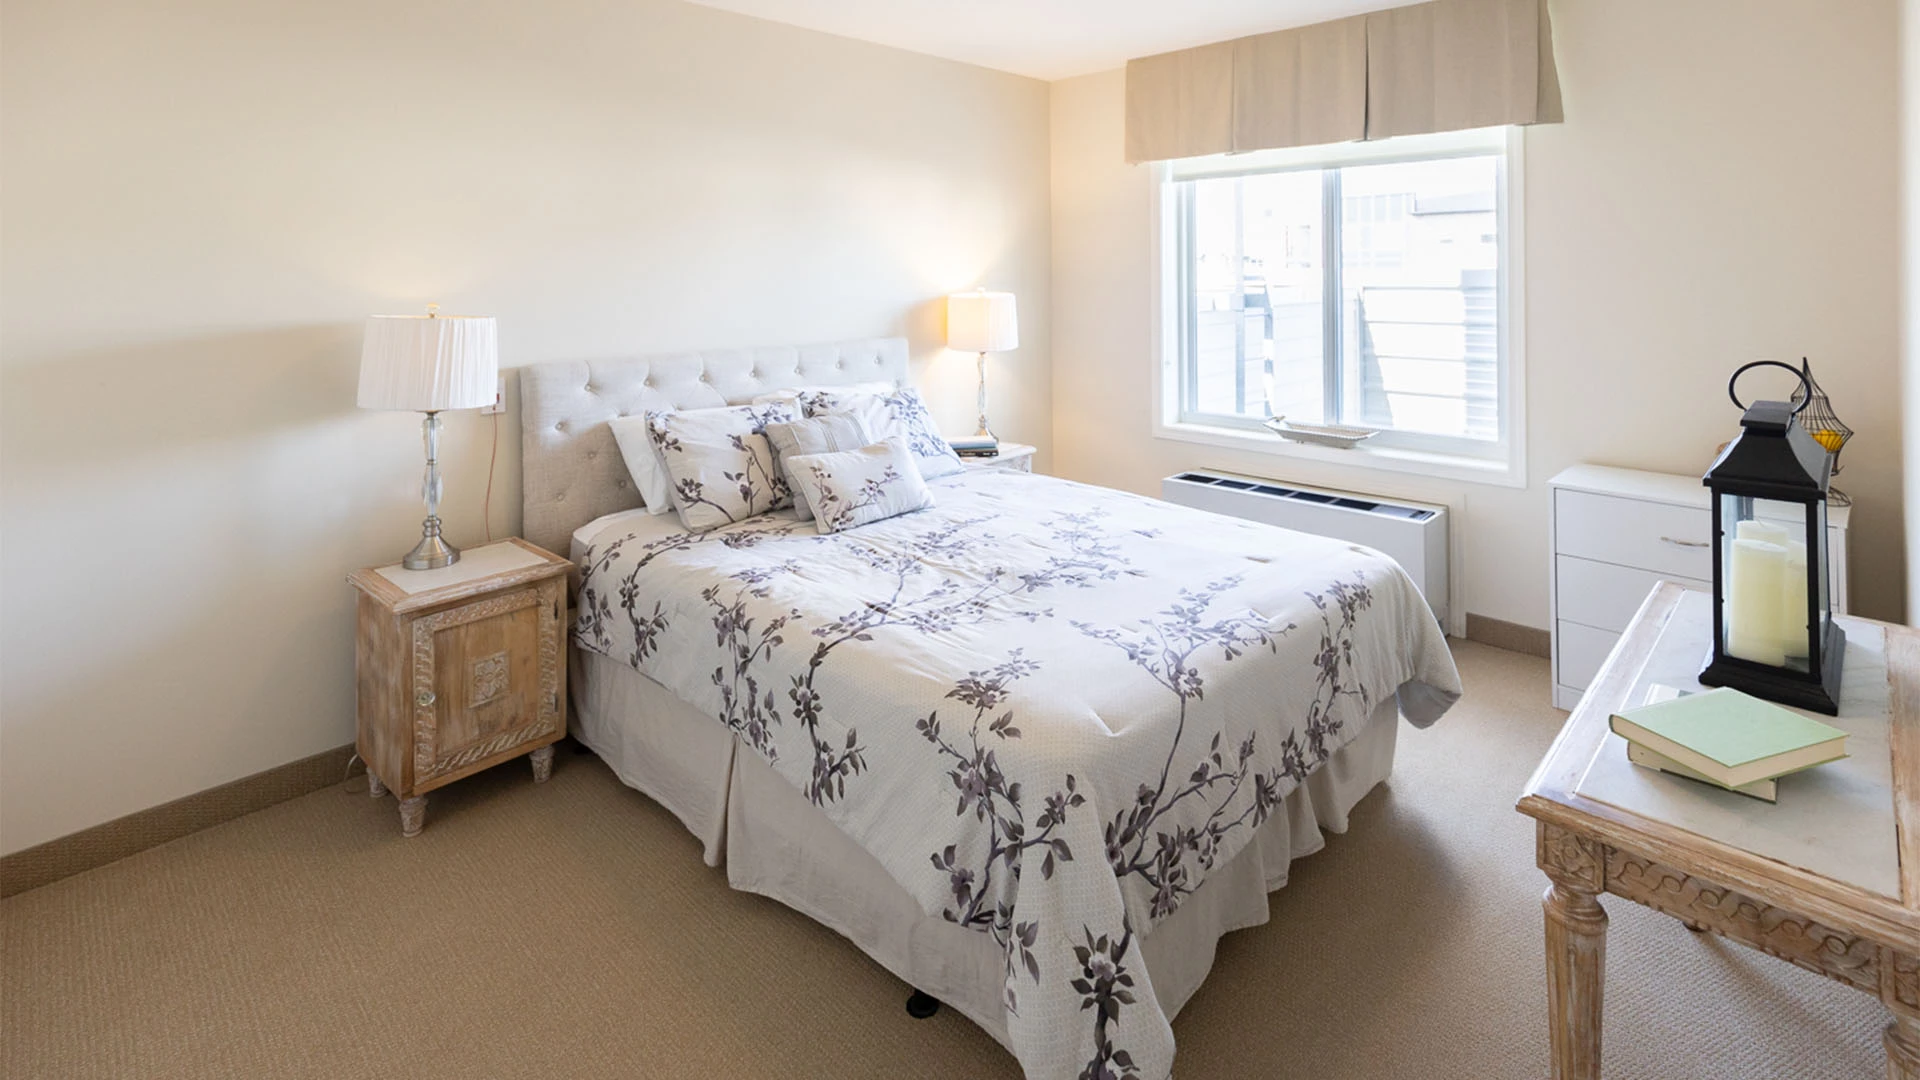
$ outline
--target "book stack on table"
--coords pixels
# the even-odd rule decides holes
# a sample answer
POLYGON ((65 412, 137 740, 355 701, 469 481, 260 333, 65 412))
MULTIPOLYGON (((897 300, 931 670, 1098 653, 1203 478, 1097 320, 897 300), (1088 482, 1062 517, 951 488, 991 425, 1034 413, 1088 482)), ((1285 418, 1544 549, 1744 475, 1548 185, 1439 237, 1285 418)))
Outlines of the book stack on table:
POLYGON ((1729 688, 1684 695, 1670 687, 1654 685, 1647 704, 1611 716, 1610 729, 1627 741, 1630 762, 1771 802, 1776 801, 1778 777, 1846 757, 1844 730, 1729 688))
POLYGON ((998 438, 991 436, 976 436, 948 440, 949 444, 960 457, 996 457, 999 450, 998 438))

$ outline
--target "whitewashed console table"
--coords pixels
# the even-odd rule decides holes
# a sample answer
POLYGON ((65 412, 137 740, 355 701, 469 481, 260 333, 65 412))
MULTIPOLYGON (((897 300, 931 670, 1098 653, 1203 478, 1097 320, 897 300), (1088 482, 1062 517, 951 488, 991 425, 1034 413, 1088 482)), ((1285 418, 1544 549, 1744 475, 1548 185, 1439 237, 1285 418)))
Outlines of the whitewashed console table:
MULTIPOLYGON (((1550 593, 1555 707, 1570 710, 1620 638, 1639 603, 1658 580, 1671 580, 1703 591, 1711 591, 1711 516, 1709 495, 1700 478, 1580 464, 1561 472, 1550 481, 1551 582, 1550 593)), ((1847 538, 1849 507, 1829 506, 1828 523, 1832 610, 1838 615, 1847 613, 1847 538)))
POLYGON ((1647 597, 1526 788, 1517 809, 1537 820, 1536 861, 1551 882, 1544 899, 1552 1076, 1558 1080, 1599 1080, 1606 916, 1598 897, 1607 892, 1673 916, 1695 930, 1712 931, 1880 998, 1892 1016, 1885 1038, 1889 1080, 1920 1080, 1920 631, 1861 619, 1841 619, 1848 636, 1840 715, 1829 720, 1849 732, 1847 759, 1781 778, 1774 805, 1626 763, 1623 741, 1609 731, 1609 714, 1642 702, 1654 682, 1691 691, 1710 637, 1710 596, 1665 582, 1647 597))

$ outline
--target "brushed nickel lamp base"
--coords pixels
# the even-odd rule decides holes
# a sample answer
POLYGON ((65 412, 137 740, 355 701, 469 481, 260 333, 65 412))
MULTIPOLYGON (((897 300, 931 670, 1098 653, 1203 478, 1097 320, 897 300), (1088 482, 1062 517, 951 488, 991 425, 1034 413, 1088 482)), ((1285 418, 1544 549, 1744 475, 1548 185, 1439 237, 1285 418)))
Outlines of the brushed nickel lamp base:
POLYGON ((437 411, 427 411, 423 425, 423 439, 426 457, 426 470, 423 482, 423 492, 427 513, 423 524, 421 541, 401 560, 403 568, 409 570, 435 569, 452 565, 460 559, 460 551, 445 541, 441 534, 441 520, 437 512, 442 490, 442 483, 437 460, 437 445, 441 422, 437 411))
POLYGON ((408 570, 420 570, 440 568, 454 564, 459 560, 461 552, 443 539, 440 533, 441 522, 437 516, 430 516, 424 520, 422 540, 402 559, 402 567, 408 570))

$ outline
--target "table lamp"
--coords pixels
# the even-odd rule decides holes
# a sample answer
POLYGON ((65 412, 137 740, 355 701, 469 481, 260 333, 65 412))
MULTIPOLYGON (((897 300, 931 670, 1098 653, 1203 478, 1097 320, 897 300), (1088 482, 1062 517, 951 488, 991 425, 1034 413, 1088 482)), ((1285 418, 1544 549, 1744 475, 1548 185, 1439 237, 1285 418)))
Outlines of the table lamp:
POLYGON ((447 566, 458 561, 460 552, 442 538, 438 508, 442 487, 437 458, 440 411, 483 407, 496 401, 498 374, 496 321, 493 317, 439 316, 436 305, 429 305, 425 316, 372 316, 367 320, 356 403, 362 408, 424 412, 423 432, 426 460, 423 494, 427 513, 420 542, 402 559, 402 567, 413 571, 447 566))
POLYGON ((977 352, 979 369, 978 412, 978 437, 994 438, 988 419, 988 403, 986 357, 989 352, 1011 351, 1019 346, 1015 295, 1005 292, 989 292, 982 289, 973 292, 953 294, 948 297, 948 344, 952 349, 977 352))

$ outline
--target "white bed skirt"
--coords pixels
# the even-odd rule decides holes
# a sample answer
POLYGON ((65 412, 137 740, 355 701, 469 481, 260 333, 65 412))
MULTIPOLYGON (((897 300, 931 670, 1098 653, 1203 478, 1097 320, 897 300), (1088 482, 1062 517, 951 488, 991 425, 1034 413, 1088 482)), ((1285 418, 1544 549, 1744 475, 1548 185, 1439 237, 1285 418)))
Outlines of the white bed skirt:
MULTIPOLYGON (((989 936, 926 914, 884 868, 752 752, 737 752, 733 734, 633 668, 599 655, 572 648, 570 678, 575 716, 571 732, 600 756, 623 781, 671 810, 703 844, 708 865, 725 865, 730 885, 783 902, 846 937, 897 977, 961 1012, 1006 1046, 1002 951, 989 936)), ((1391 699, 1377 708, 1365 729, 1290 794, 1244 850, 1210 876, 1179 908, 1142 938, 1142 954, 1161 1008, 1171 1020, 1209 973, 1221 935, 1268 921, 1267 893, 1285 885, 1291 860, 1322 849, 1325 831, 1345 832, 1351 808, 1391 772, 1398 724, 1398 705, 1391 699)))

